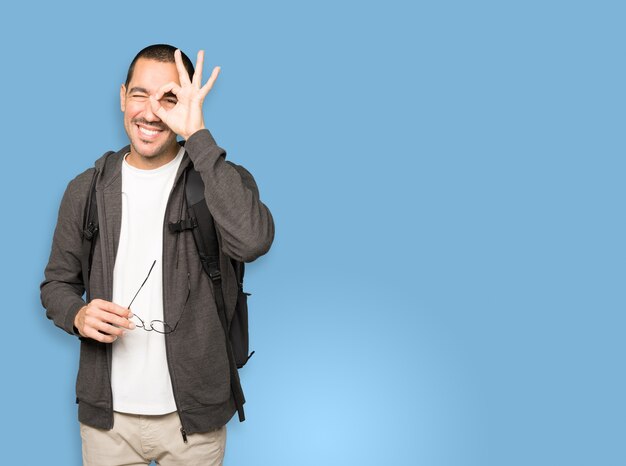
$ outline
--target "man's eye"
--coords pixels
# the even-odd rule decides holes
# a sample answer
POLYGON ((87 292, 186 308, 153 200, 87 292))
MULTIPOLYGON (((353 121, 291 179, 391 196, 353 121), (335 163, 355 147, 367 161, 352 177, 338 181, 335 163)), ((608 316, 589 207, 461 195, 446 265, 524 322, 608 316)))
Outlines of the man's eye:
POLYGON ((148 97, 146 95, 142 95, 134 94, 135 95, 131 95, 131 99, 132 98, 136 100, 144 100, 148 97))
POLYGON ((175 99, 173 99, 169 98, 171 99, 166 99, 166 102, 174 105, 177 104, 177 100, 175 99))

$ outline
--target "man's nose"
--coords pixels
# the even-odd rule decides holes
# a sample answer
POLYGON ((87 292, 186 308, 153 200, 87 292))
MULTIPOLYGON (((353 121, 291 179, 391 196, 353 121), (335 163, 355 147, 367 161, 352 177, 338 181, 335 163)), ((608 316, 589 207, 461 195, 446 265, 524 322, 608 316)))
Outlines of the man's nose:
POLYGON ((153 112, 152 107, 150 101, 150 99, 146 99, 146 101, 144 111, 144 118, 148 121, 160 121, 160 118, 153 112))

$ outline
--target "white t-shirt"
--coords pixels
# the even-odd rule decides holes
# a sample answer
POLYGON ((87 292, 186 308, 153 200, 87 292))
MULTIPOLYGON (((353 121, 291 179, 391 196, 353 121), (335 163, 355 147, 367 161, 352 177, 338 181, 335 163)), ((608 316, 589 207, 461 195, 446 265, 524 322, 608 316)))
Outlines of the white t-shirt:
MULTIPOLYGON (((156 262, 150 276, 132 304, 131 311, 141 318, 149 329, 152 319, 163 320, 162 256, 164 217, 167 203, 184 151, 182 147, 174 160, 154 170, 143 170, 130 166, 124 157, 122 172, 122 214, 120 238, 113 275, 113 302, 125 307, 129 305, 133 297, 145 279, 152 264, 156 262)), ((137 327, 112 343, 112 379, 113 409, 119 412, 152 415, 167 414, 176 410, 166 357, 165 338, 163 334, 137 327)), ((137 325, 141 322, 134 317, 132 321, 137 325)))

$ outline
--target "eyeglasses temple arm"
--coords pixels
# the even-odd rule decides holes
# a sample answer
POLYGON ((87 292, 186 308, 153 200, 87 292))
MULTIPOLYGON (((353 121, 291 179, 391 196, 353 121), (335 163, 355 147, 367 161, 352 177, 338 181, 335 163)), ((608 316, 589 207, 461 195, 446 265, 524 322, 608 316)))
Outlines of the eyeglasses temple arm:
POLYGON ((130 307, 141 290, 147 281, 156 263, 156 260, 154 260, 151 266, 147 276, 132 299, 130 303, 127 307, 129 310, 130 308, 130 307))

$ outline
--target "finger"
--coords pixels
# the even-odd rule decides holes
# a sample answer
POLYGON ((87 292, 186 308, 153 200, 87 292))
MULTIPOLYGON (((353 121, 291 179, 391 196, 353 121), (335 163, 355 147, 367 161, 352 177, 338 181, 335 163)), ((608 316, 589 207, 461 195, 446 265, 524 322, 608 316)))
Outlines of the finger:
POLYGON ((101 310, 102 314, 92 316, 102 322, 132 330, 136 327, 135 323, 129 320, 129 318, 122 317, 112 313, 106 311, 102 311, 101 310))
MULTIPOLYGON (((101 300, 94 300, 92 303, 94 304, 95 308, 113 313, 123 317, 129 317, 130 311, 129 309, 123 307, 112 302, 101 300)), ((89 311, 89 309, 86 310, 89 311)))
POLYGON ((197 59, 194 76, 192 81, 193 85, 199 88, 201 87, 202 79, 203 66, 204 56, 204 51, 200 50, 197 55, 197 59))
POLYGON ((103 343, 112 343, 117 340, 118 336, 112 336, 103 334, 96 332, 97 336, 94 338, 103 343))
POLYGON ((94 310, 87 315, 85 319, 85 325, 95 327, 100 330, 103 330, 103 325, 113 325, 115 328, 120 327, 131 330, 135 328, 135 324, 129 320, 107 311, 99 310, 94 310))
POLYGON ((100 332, 96 330, 93 330, 93 335, 90 335, 90 338, 94 339, 103 343, 112 343, 117 340, 118 336, 114 335, 110 335, 103 333, 100 332))
MULTIPOLYGON (((114 325, 118 322, 114 319, 110 319, 111 317, 115 317, 113 314, 100 311, 102 313, 106 313, 105 317, 101 314, 86 317, 85 322, 86 327, 108 335, 117 336, 121 336, 125 333, 126 327, 124 326, 120 326, 114 325)), ((116 317, 118 319, 122 319, 121 317, 116 317)))
POLYGON ((149 98, 152 112, 160 118, 158 119, 160 119, 167 124, 166 119, 167 121, 167 112, 162 106, 157 98, 153 95, 152 94, 149 98))
POLYGON ((211 75, 209 79, 205 85, 201 88, 201 95, 203 98, 206 96, 213 86, 221 70, 220 66, 216 66, 213 70, 211 75))
POLYGON ((111 343, 117 340, 117 336, 112 336, 104 334, 101 333, 96 330, 90 328, 90 332, 86 332, 85 336, 94 340, 98 341, 102 343, 111 343))
POLYGON ((85 330, 85 336, 87 337, 103 343, 111 343, 119 337, 116 335, 110 335, 106 333, 102 333, 97 329, 93 327, 87 327, 85 330))
POLYGON ((107 335, 115 336, 120 337, 125 333, 123 329, 109 324, 105 322, 99 321, 95 321, 92 326, 96 330, 107 335))
POLYGON ((163 96, 165 94, 169 92, 177 96, 183 90, 177 83, 173 82, 168 82, 160 87, 155 93, 154 96, 156 100, 160 100, 163 96))
POLYGON ((191 84, 190 78, 188 73, 184 66, 180 49, 176 49, 175 54, 174 52, 175 58, 175 63, 179 74, 179 78, 181 85, 191 84))

